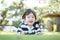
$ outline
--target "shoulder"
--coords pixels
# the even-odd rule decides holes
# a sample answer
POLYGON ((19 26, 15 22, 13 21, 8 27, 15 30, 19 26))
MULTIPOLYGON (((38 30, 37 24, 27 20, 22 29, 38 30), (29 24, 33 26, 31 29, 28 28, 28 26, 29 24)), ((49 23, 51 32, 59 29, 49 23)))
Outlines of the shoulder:
POLYGON ((27 28, 27 24, 23 23, 22 23, 18 26, 22 28, 27 28))

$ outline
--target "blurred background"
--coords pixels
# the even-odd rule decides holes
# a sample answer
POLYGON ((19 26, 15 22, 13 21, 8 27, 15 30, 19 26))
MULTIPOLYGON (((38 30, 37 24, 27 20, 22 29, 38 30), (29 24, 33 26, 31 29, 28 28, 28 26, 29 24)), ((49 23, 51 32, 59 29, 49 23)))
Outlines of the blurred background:
POLYGON ((60 0, 0 0, 0 40, 60 40, 60 0), (22 18, 21 18, 26 9, 32 9, 36 12, 37 18, 38 23, 39 22, 41 33, 38 35, 33 35, 35 36, 31 35, 21 35, 18 33, 17 32, 19 26, 22 22, 22 18))
POLYGON ((37 20, 41 21, 40 22, 40 26, 41 24, 40 28, 43 29, 41 31, 45 32, 43 31, 47 32, 45 31, 59 32, 60 30, 60 20, 59 22, 60 18, 60 0, 0 0, 0 31, 9 32, 16 32, 17 30, 17 29, 21 23, 22 22, 22 18, 21 18, 25 10, 30 8, 34 10, 36 12, 37 16, 37 20), (53 27, 50 26, 53 25, 53 27))

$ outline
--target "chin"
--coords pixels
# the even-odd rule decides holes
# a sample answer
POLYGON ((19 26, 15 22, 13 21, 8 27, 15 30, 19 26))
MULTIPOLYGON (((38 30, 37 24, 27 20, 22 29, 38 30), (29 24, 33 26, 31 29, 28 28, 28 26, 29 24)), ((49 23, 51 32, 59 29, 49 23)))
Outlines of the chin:
POLYGON ((32 25, 34 24, 30 24, 28 25, 32 25))

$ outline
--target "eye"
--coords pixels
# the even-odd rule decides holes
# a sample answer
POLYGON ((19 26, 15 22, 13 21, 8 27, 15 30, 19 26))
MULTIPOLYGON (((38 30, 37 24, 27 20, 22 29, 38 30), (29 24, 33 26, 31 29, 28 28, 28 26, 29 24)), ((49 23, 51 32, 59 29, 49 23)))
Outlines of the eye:
POLYGON ((29 16, 26 18, 31 18, 29 16))
POLYGON ((31 18, 36 18, 34 16, 31 18))

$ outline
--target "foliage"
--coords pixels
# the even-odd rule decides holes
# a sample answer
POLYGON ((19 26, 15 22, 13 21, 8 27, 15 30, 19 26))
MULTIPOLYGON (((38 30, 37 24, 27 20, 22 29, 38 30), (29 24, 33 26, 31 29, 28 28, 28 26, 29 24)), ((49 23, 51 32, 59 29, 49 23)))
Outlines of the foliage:
POLYGON ((13 21, 13 24, 12 25, 18 28, 21 23, 21 21, 13 21))
MULTIPOLYGON (((14 3, 10 6, 6 8, 5 9, 5 10, 0 10, 0 13, 2 11, 1 16, 2 14, 3 19, 0 23, 2 25, 7 25, 9 21, 5 20, 5 18, 13 18, 15 15, 15 17, 20 16, 22 16, 24 12, 27 8, 24 8, 25 6, 23 2, 25 0, 21 0, 18 4, 18 2, 12 2, 14 3), (14 11, 16 13, 9 13, 9 11, 14 11)), ((33 8, 33 9, 38 10, 37 15, 38 19, 42 19, 40 15, 43 14, 52 13, 50 12, 60 13, 60 1, 58 0, 50 0, 50 2, 48 6, 43 8, 38 7, 38 6, 33 8)), ((13 22, 13 25, 17 27, 19 24, 19 22, 21 23, 21 21, 19 21, 15 21, 17 22, 13 22)), ((2 0, 1 3, 3 6, 4 4, 4 0, 2 0)), ((53 18, 54 22, 56 21, 54 20, 53 18)))

